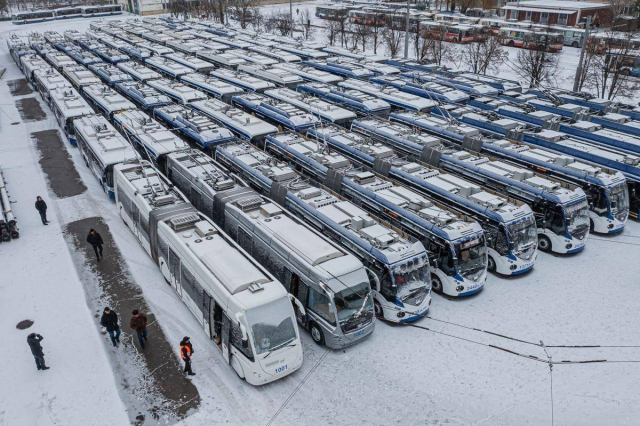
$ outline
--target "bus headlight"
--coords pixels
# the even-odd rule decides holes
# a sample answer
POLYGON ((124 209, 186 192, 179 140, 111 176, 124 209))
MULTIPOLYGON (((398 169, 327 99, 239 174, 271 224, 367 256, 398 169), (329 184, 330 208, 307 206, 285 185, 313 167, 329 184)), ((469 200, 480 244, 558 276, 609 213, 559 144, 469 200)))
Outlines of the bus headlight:
POLYGON ((510 271, 511 270, 513 271, 517 269, 517 265, 513 264, 515 265, 511 265, 510 267, 510 271))
POLYGON ((565 249, 570 249, 572 248, 572 244, 570 243, 565 246, 567 248, 565 249))
POLYGON ((405 312, 401 311, 397 313, 397 317, 399 318, 403 318, 405 316, 405 312))
POLYGON ((462 292, 464 290, 464 286, 460 285, 456 287, 456 291, 458 292, 462 292))
POLYGON ((615 226, 613 224, 609 224, 608 227, 608 229, 611 229, 615 226))

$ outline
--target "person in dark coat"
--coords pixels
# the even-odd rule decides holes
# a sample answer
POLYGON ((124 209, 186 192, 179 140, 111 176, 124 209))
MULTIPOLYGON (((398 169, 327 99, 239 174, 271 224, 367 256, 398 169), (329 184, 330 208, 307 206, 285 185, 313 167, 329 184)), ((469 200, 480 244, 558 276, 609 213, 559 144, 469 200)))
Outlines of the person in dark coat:
POLYGON ((48 225, 49 221, 48 221, 46 216, 47 206, 46 202, 43 200, 41 196, 37 196, 37 200, 35 203, 35 207, 38 211, 40 215, 42 221, 44 225, 48 225))
POLYGON ((38 370, 48 370, 49 368, 45 364, 43 349, 40 343, 43 339, 43 337, 36 333, 32 333, 28 335, 27 341, 30 347, 32 353, 35 359, 36 365, 38 370))
POLYGON ((132 313, 132 317, 130 321, 130 327, 136 331, 139 342, 142 348, 144 349, 147 338, 147 317, 136 309, 132 313))
POLYGON ((115 311, 111 310, 109 307, 105 307, 100 323, 108 332, 114 347, 120 342, 119 338, 121 333, 120 328, 118 324, 118 317, 115 311))
POLYGON ((99 262, 102 255, 103 251, 102 244, 104 243, 101 236, 98 232, 93 229, 92 228, 87 236, 86 241, 92 246, 97 257, 97 259, 99 262))
POLYGON ((191 358, 194 352, 192 345, 190 342, 190 337, 184 337, 180 343, 180 352, 181 356, 185 363, 184 374, 187 374, 191 376, 196 374, 191 370, 191 358))

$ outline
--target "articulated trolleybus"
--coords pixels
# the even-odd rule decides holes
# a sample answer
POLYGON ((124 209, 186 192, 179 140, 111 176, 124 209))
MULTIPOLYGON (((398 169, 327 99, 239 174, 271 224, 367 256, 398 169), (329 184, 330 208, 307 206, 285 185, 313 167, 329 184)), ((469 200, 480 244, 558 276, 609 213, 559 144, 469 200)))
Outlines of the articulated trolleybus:
POLYGON ((430 286, 431 279, 427 254, 422 243, 411 237, 405 237, 351 202, 343 200, 325 190, 303 181, 298 173, 269 155, 248 144, 234 144, 221 147, 217 154, 218 161, 229 165, 230 169, 239 173, 241 177, 265 194, 276 194, 283 188, 278 201, 289 210, 355 255, 365 265, 373 291, 376 316, 395 322, 411 322, 425 316, 431 302, 430 286))
POLYGON ((169 154, 168 158, 169 174, 177 187, 187 192, 189 197, 202 212, 211 217, 251 255, 281 281, 294 302, 298 322, 308 329, 315 342, 333 348, 342 348, 356 343, 371 334, 375 327, 373 305, 368 277, 364 267, 355 257, 327 240, 297 218, 268 199, 259 195, 241 181, 235 182, 214 160, 202 153, 195 151, 169 154))
POLYGON ((205 216, 201 214, 147 162, 134 162, 116 165, 115 170, 116 202, 122 218, 160 269, 165 279, 177 293, 221 352, 225 361, 232 366, 238 375, 252 385, 262 385, 291 374, 301 367, 303 359, 302 348, 291 303, 282 285, 205 216))
POLYGON ((324 185, 354 202, 377 217, 381 218, 423 242, 433 254, 433 262, 429 263, 435 266, 432 276, 432 286, 434 291, 441 292, 453 297, 462 297, 474 294, 482 290, 487 276, 487 255, 484 233, 478 224, 460 220, 457 216, 437 205, 421 195, 400 185, 396 185, 385 178, 365 170, 358 169, 345 157, 333 152, 327 152, 321 144, 291 133, 267 137, 267 150, 272 151, 311 178, 314 182, 324 185))
POLYGON ((104 117, 96 115, 78 117, 73 123, 78 147, 85 162, 110 198, 115 199, 114 187, 113 167, 117 164, 138 158, 136 151, 111 125, 104 117))

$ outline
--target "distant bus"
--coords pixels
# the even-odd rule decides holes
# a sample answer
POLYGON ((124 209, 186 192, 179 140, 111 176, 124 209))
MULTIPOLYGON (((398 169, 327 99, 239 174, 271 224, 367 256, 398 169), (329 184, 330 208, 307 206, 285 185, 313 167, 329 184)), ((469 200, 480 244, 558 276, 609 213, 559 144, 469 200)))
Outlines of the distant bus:
POLYGON ((563 46, 563 36, 561 33, 512 28, 501 28, 499 32, 499 37, 501 44, 508 46, 534 50, 545 50, 551 52, 557 52, 562 50, 563 46))
POLYGON ((31 23, 42 22, 55 19, 54 11, 48 10, 42 10, 38 11, 34 11, 20 12, 12 15, 12 23, 18 25, 26 24, 31 23))
POLYGON ((119 5, 108 5, 86 6, 82 6, 82 17, 91 17, 102 16, 117 15, 122 14, 122 6, 118 4, 119 5))
POLYGON ((636 50, 630 50, 625 52, 624 49, 614 49, 606 53, 606 63, 610 65, 612 61, 616 61, 616 67, 620 68, 620 72, 622 75, 640 77, 640 51, 636 50))
POLYGON ((55 9, 55 19, 65 19, 81 17, 83 12, 82 7, 64 7, 66 8, 55 9))

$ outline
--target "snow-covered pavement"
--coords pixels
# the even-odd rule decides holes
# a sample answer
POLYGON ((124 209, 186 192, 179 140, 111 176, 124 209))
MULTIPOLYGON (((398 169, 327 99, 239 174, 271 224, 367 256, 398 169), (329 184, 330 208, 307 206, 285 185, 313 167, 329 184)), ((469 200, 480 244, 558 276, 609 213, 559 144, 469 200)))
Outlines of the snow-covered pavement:
MULTIPOLYGON (((164 281, 156 267, 120 219, 113 203, 108 199, 83 163, 76 148, 66 147, 92 202, 52 201, 30 133, 58 127, 46 105, 41 106, 48 116, 42 121, 23 123, 5 82, 22 77, 2 43, 0 50, 7 72, 1 81, 0 158, 14 201, 22 238, 0 246, 0 337, 4 343, 0 361, 0 425, 118 425, 130 423, 129 406, 121 402, 122 390, 112 371, 95 313, 88 308, 88 299, 62 234, 61 224, 84 219, 99 211, 124 257, 132 279, 139 286, 168 340, 177 342, 187 334, 196 348, 193 381, 202 399, 198 410, 182 422, 187 425, 435 425, 535 425, 552 424, 551 377, 548 365, 506 351, 547 359, 544 349, 537 345, 542 339, 545 345, 640 345, 637 328, 640 318, 636 300, 639 271, 640 223, 630 221, 622 235, 611 237, 591 236, 585 251, 575 256, 563 257, 541 254, 532 273, 511 280, 490 276, 485 289, 475 297, 451 301, 436 295, 428 318, 417 323, 417 327, 379 324, 370 339, 340 352, 317 347, 302 330, 305 360, 301 370, 282 380, 256 389, 237 378, 188 310, 164 281), (46 359, 52 368, 45 372, 36 371, 25 337, 31 331, 42 333, 46 359), (43 226, 33 206, 36 195, 43 195, 49 204, 50 226, 43 226), (32 328, 20 332, 15 325, 24 318, 36 321, 32 328)), ((640 390, 638 363, 619 362, 557 365, 553 369, 553 414, 556 425, 635 425, 640 414, 637 396, 640 390)), ((640 348, 548 348, 552 360, 587 360, 640 361, 640 348)), ((15 31, 88 29, 89 20, 50 23, 19 29, 9 23, 0 23, 0 35, 15 31)))

